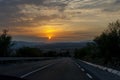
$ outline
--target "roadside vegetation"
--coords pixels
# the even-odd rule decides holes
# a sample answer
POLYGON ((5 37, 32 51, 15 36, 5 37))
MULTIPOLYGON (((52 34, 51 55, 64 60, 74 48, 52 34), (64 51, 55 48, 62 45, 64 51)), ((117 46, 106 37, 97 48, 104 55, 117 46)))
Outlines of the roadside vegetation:
POLYGON ((16 51, 16 55, 14 56, 21 57, 40 57, 41 55, 41 50, 37 48, 25 47, 23 47, 17 50, 16 51))
POLYGON ((94 63, 110 67, 120 69, 120 21, 118 20, 115 22, 109 23, 108 28, 107 30, 103 31, 104 32, 100 35, 94 38, 93 42, 92 43, 88 43, 87 46, 80 49, 76 49, 75 52, 75 57, 84 60, 94 63))
POLYGON ((6 56, 10 56, 11 54, 11 48, 10 48, 13 44, 11 40, 12 40, 12 37, 6 33, 9 32, 7 30, 3 30, 3 32, 0 36, 0 56, 5 57, 6 56))

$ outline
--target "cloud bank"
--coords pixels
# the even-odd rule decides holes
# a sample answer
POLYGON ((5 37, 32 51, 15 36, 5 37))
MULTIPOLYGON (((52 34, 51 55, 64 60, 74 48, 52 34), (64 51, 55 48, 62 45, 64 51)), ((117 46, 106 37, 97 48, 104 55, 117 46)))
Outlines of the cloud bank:
MULTIPOLYGON (((120 18, 120 0, 0 0, 0 29, 8 28, 15 33, 15 39, 17 38, 18 41, 18 37, 16 37, 16 36, 26 32, 26 28, 31 29, 30 27, 40 27, 46 25, 58 26, 64 29, 63 30, 63 31, 67 32, 65 29, 69 29, 70 31, 75 32, 76 30, 80 30, 84 28, 84 32, 86 34, 84 38, 85 39, 89 39, 87 38, 93 37, 96 32, 96 31, 92 29, 99 29, 98 32, 102 31, 105 28, 106 24, 107 23, 111 21, 116 20, 119 18, 120 18), (89 29, 89 31, 85 31, 85 30, 89 29), (87 35, 90 33, 91 33, 91 35, 87 35), (20 29, 22 30, 17 30, 20 29)), ((67 39, 66 38, 63 39, 69 40, 68 39, 68 38, 72 37, 76 37, 75 40, 79 40, 82 39, 75 35, 83 36, 81 35, 84 35, 80 33, 74 34, 73 33, 71 37, 70 35, 71 33, 68 32, 68 34, 62 36, 67 36, 67 39)), ((22 39, 22 36, 19 37, 22 39)), ((44 40, 45 38, 41 39, 44 40)), ((23 38, 24 40, 24 35, 23 38)), ((31 31, 30 29, 29 31, 31 31)))

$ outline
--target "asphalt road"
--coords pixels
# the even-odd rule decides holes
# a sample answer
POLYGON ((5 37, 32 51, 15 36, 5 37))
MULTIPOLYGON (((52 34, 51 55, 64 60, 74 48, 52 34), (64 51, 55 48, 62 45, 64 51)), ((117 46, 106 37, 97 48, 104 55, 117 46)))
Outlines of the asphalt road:
POLYGON ((90 80, 90 78, 74 63, 76 62, 72 62, 74 61, 68 58, 64 58, 66 59, 60 59, 62 60, 57 63, 52 65, 46 69, 42 70, 30 75, 31 76, 26 76, 25 79, 32 80, 90 80))
POLYGON ((8 75, 13 76, 19 77, 22 78, 29 80, 101 80, 98 78, 92 73, 88 71, 87 70, 87 69, 83 67, 84 65, 70 58, 62 58, 60 59, 49 60, 43 61, 34 62, 26 63, 18 64, 4 65, 0 65, 0 74, 8 75))

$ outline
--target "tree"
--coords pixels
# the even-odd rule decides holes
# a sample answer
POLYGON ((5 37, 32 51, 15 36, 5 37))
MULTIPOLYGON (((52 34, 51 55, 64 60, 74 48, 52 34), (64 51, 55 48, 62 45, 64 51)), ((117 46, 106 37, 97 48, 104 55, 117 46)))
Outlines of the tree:
POLYGON ((12 40, 11 35, 10 37, 7 33, 8 31, 7 30, 3 30, 3 32, 0 36, 0 56, 9 56, 10 54, 9 53, 11 52, 9 52, 11 44, 11 38, 12 40))
POLYGON ((111 67, 116 69, 117 67, 117 69, 120 68, 120 21, 118 20, 115 22, 109 23, 108 28, 107 30, 106 30, 100 35, 94 38, 96 39, 92 40, 95 42, 91 43, 90 43, 86 46, 80 49, 76 49, 75 52, 75 57, 79 58, 83 60, 85 60, 98 64, 111 67))
POLYGON ((101 58, 102 56, 105 60, 105 64, 111 63, 114 64, 119 61, 120 63, 120 21, 118 20, 115 22, 110 23, 107 30, 106 30, 99 36, 94 39, 95 42, 98 46, 101 52, 101 58))

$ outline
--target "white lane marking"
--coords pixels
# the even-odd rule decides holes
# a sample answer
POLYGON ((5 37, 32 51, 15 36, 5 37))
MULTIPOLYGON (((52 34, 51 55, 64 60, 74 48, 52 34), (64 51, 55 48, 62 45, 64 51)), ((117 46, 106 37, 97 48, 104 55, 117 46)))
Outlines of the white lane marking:
POLYGON ((90 74, 86 73, 86 74, 91 80, 93 78, 90 74))
POLYGON ((75 62, 76 65, 80 68, 81 68, 81 66, 75 62))
POLYGON ((82 68, 81 69, 82 71, 86 71, 82 68))
POLYGON ((19 77, 22 78, 26 77, 34 73, 44 69, 54 64, 51 64, 44 66, 35 70, 25 74, 19 77))
POLYGON ((81 68, 81 66, 77 66, 80 68, 81 68))

